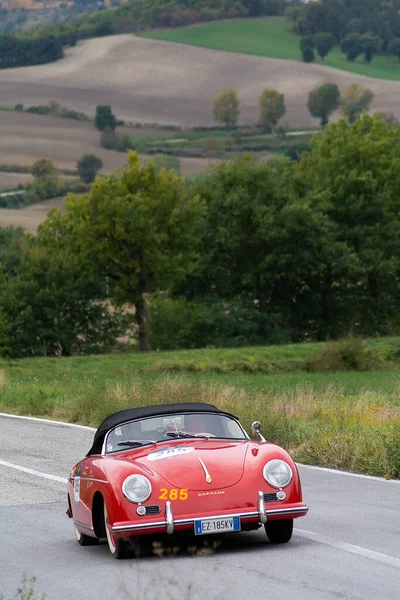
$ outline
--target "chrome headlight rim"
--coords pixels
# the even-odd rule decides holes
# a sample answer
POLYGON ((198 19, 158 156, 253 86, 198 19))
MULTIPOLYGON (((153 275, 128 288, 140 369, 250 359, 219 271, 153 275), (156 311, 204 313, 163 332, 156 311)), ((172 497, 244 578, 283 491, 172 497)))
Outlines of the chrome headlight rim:
POLYGON ((263 476, 266 482, 270 485, 275 488, 280 489, 287 487, 291 482, 293 478, 293 472, 290 466, 285 460, 281 459, 272 459, 265 464, 263 468, 263 476), (268 468, 274 463, 282 463, 288 468, 289 472, 289 477, 286 483, 280 484, 272 481, 268 475, 268 468))
POLYGON ((150 496, 152 492, 152 487, 150 482, 148 478, 143 475, 139 474, 134 474, 127 476, 122 485, 122 491, 125 498, 130 502, 136 504, 141 504, 147 500, 150 496), (130 480, 139 478, 146 483, 147 489, 147 494, 139 499, 138 498, 134 499, 130 496, 127 491, 127 486, 130 480))

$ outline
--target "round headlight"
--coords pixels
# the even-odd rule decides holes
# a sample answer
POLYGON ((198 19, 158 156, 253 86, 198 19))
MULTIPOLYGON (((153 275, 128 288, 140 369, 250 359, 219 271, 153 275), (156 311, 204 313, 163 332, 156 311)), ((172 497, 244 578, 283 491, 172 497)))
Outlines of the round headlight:
POLYGON ((122 486, 122 490, 125 497, 130 501, 136 503, 140 503, 146 501, 149 497, 152 490, 150 482, 147 478, 141 475, 131 475, 125 479, 122 486))
POLYGON ((263 473, 264 479, 272 486, 278 488, 282 488, 287 486, 290 482, 292 478, 292 471, 290 467, 287 463, 279 459, 275 459, 270 461, 264 466, 263 473))

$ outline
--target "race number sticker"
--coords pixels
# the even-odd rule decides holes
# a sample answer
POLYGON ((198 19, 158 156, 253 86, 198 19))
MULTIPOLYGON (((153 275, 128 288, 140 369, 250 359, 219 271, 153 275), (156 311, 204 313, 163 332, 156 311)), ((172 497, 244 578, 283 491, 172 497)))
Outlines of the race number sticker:
POLYGON ((178 447, 170 448, 154 452, 148 455, 147 458, 150 461, 155 461, 162 460, 190 453, 190 452, 194 451, 194 447, 187 447, 182 446, 178 447))
POLYGON ((82 465, 80 465, 77 470, 75 474, 74 483, 74 499, 76 504, 79 504, 80 500, 80 491, 81 475, 82 465))

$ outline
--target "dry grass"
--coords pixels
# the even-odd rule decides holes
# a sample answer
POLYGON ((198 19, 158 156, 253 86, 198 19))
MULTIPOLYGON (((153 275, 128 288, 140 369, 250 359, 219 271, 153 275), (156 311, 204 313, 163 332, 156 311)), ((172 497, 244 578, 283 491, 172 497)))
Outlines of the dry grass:
POLYGON ((359 82, 371 89, 375 95, 372 107, 374 111, 390 111, 400 118, 400 84, 361 76, 318 65, 218 51, 159 41, 139 38, 129 34, 88 40, 68 50, 63 60, 50 64, 2 71, 2 104, 13 105, 20 102, 26 105, 46 104, 51 99, 71 108, 93 115, 96 104, 111 104, 119 117, 127 121, 135 122, 203 125, 212 123, 211 103, 213 98, 221 89, 236 88, 241 100, 241 119, 242 123, 255 122, 258 114, 258 97, 265 86, 277 89, 285 94, 288 111, 284 120, 291 126, 304 126, 316 123, 309 115, 306 106, 308 93, 313 87, 328 82, 337 83, 342 90, 351 83, 359 82))
POLYGON ((260 419, 265 439, 283 446, 300 462, 390 477, 400 477, 400 408, 397 400, 400 388, 391 393, 375 392, 347 393, 339 386, 332 384, 318 391, 311 385, 304 384, 273 391, 248 391, 237 385, 214 383, 201 378, 196 381, 180 376, 167 375, 163 377, 131 381, 127 383, 101 383, 91 380, 74 387, 74 394, 47 392, 34 382, 24 391, 3 378, 2 407, 8 410, 96 426, 110 413, 128 407, 162 403, 195 401, 211 403, 238 416, 249 432, 252 419, 260 419))
POLYGON ((6 385, 6 378, 5 371, 1 369, 0 370, 0 390, 4 389, 6 385))

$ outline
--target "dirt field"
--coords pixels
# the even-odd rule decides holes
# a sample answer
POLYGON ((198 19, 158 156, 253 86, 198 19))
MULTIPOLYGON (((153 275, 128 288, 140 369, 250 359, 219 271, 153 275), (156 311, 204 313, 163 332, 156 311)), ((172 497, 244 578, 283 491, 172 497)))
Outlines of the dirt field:
POLYGON ((135 122, 153 122, 192 125, 210 124, 212 99, 220 89, 233 87, 238 90, 242 102, 241 121, 245 123, 257 120, 259 93, 266 87, 276 88, 285 94, 288 111, 285 120, 290 126, 304 126, 316 123, 309 116, 306 106, 308 92, 315 86, 327 82, 336 82, 342 89, 354 82, 359 82, 369 87, 375 95, 372 109, 390 111, 400 118, 400 83, 373 79, 317 65, 224 52, 165 42, 139 38, 129 34, 88 40, 67 51, 67 56, 61 61, 52 64, 1 71, 1 104, 37 104, 55 100, 66 106, 92 114, 99 103, 111 104, 119 118, 135 122))
POLYGON ((25 185, 33 182, 33 176, 28 173, 15 173, 1 172, 0 170, 0 190, 11 190, 16 189, 20 185, 25 185))
MULTIPOLYGON (((46 116, 0 111, 0 163, 30 166, 37 160, 44 157, 51 159, 58 168, 75 169, 77 161, 84 153, 92 153, 101 158, 104 165, 102 172, 109 172, 124 166, 126 161, 126 154, 103 149, 99 144, 100 134, 91 124, 46 116)), ((32 180, 29 174, 9 173, 0 171, 0 189, 12 188, 20 184, 28 183, 32 180)), ((182 158, 181 163, 182 175, 196 174, 207 169, 208 161, 204 159, 182 158)), ((125 131, 124 133, 147 135, 146 130, 142 129, 125 131)), ((141 157, 145 162, 148 157, 141 157)), ((158 130, 149 130, 150 133, 158 130)))
POLYGON ((23 209, 0 209, 0 226, 4 227, 13 225, 23 227, 28 231, 32 233, 36 232, 38 226, 46 217, 47 212, 54 207, 61 208, 64 206, 65 198, 56 198, 26 207, 23 209))

